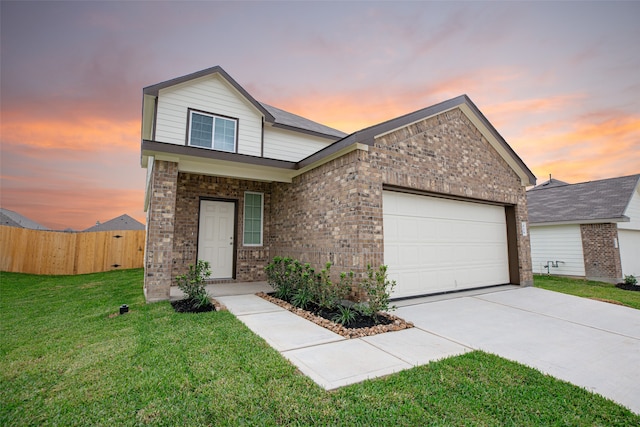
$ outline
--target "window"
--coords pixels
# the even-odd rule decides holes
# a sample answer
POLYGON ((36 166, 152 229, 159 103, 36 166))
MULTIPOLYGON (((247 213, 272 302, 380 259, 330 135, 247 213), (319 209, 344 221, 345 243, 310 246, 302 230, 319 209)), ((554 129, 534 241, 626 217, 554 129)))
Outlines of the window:
POLYGON ((232 152, 236 152, 236 120, 221 117, 199 112, 190 111, 189 140, 189 145, 194 146, 208 148, 223 151, 232 152))
POLYGON ((262 246, 263 212, 263 193, 258 193, 246 192, 244 200, 244 235, 243 244, 246 246, 262 246))

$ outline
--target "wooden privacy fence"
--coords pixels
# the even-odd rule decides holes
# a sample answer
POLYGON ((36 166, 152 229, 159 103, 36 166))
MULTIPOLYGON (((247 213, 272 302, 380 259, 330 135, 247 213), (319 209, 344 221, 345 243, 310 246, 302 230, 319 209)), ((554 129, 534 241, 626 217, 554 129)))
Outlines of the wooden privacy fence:
POLYGON ((145 236, 145 230, 127 231, 112 231, 72 233, 36 230, 5 226, 0 226, 0 271, 53 275, 71 275, 143 267, 145 236))

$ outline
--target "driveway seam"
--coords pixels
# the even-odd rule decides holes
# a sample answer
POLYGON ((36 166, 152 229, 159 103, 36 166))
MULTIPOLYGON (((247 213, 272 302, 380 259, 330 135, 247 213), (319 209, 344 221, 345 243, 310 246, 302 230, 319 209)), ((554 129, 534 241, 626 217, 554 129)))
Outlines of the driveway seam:
POLYGON ((546 317, 567 322, 576 325, 581 326, 600 331, 639 341, 640 341, 640 338, 628 335, 623 333, 590 325, 565 318, 556 316, 538 311, 531 310, 518 307, 508 304, 481 298, 481 294, 477 296, 469 296, 469 298, 474 298, 486 302, 518 310, 529 313, 535 314, 546 317))

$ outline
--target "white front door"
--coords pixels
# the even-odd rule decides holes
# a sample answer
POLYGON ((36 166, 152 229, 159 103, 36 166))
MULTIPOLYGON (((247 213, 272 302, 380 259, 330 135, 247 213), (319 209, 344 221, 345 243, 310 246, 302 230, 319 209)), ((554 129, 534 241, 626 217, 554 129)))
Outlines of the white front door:
POLYGON ((212 201, 202 200, 200 204, 199 232, 198 247, 198 259, 208 261, 211 265, 212 272, 211 279, 220 279, 233 278, 235 205, 233 202, 212 201))

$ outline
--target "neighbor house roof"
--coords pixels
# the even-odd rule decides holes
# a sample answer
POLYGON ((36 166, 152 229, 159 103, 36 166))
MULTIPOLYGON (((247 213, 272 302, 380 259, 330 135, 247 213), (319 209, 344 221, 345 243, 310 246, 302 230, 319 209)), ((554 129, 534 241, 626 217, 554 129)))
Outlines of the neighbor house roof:
POLYGON ((145 228, 144 224, 143 224, 126 214, 120 216, 112 219, 103 223, 99 223, 83 231, 85 232, 112 231, 139 230, 144 230, 145 228))
MULTIPOLYGON (((321 137, 328 137, 333 139, 345 137, 346 133, 340 131, 269 105, 257 101, 220 66, 215 66, 210 68, 143 88, 143 97, 148 96, 157 97, 160 90, 200 78, 215 74, 220 75, 250 103, 264 115, 266 122, 270 123, 275 127, 279 127, 310 134, 321 137)), ((143 122, 145 114, 152 114, 152 106, 146 106, 143 100, 143 122)))
POLYGON ((542 183, 537 185, 528 191, 555 187, 564 185, 568 185, 569 183, 559 180, 551 178, 550 179, 542 183))
POLYGON ((574 184, 561 184, 548 187, 539 186, 527 191, 527 201, 529 221, 533 224, 570 223, 626 222, 630 220, 624 214, 634 192, 639 184, 640 174, 574 184))
POLYGON ((29 219, 18 213, 4 208, 0 208, 0 225, 4 225, 38 230, 49 230, 48 228, 41 225, 29 219))

